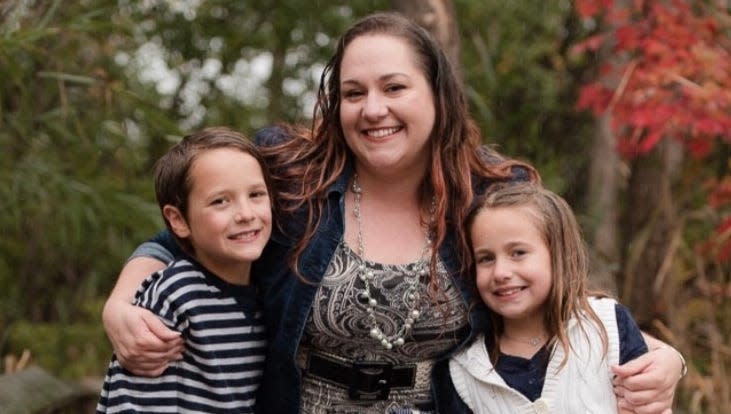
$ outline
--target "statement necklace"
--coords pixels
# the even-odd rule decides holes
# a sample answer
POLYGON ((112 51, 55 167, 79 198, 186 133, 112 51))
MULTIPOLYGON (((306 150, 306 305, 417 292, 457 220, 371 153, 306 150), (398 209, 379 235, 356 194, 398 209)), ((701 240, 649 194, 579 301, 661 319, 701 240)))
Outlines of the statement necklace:
MULTIPOLYGON (((351 189, 354 194, 354 203, 353 212, 358 225, 357 244, 358 264, 357 268, 358 276, 364 284, 363 289, 357 293, 358 298, 366 305, 367 316, 371 327, 369 335, 380 343, 387 350, 403 345, 415 322, 421 316, 418 308, 420 300, 419 285, 420 277, 428 274, 427 256, 431 249, 431 239, 429 229, 426 235, 426 243, 418 261, 411 270, 406 270, 404 281, 408 285, 401 299, 407 308, 407 315, 403 322, 394 335, 388 336, 378 327, 376 313, 378 302, 374 296, 375 289, 371 283, 374 277, 373 271, 368 269, 365 262, 364 253, 363 228, 361 210, 361 201, 362 189, 359 184, 357 175, 355 173, 351 189)), ((431 203, 429 227, 431 228, 434 218, 435 202, 431 203)))

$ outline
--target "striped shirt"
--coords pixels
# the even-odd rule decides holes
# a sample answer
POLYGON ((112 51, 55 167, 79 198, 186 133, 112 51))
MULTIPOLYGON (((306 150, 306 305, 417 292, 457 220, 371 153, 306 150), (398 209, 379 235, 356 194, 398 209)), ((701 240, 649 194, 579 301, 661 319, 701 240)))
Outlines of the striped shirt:
POLYGON ((121 367, 115 356, 112 357, 96 412, 101 413, 133 413, 144 412, 167 413, 253 413, 255 396, 263 371, 266 348, 266 331, 253 286, 231 285, 189 260, 179 260, 146 279, 136 293, 135 304, 148 309, 160 317, 167 326, 180 332, 185 340, 185 351, 182 360, 171 363, 161 376, 154 378, 138 377, 121 367))

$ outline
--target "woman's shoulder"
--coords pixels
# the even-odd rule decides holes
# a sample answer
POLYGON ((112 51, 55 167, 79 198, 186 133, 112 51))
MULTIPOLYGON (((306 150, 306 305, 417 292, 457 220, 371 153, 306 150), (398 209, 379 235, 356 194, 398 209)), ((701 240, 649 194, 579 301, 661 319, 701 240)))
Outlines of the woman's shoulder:
POLYGON ((254 142, 258 145, 268 147, 283 143, 291 139, 292 135, 288 127, 279 124, 277 125, 272 125, 258 130, 254 136, 254 142))
POLYGON ((281 123, 259 129, 254 135, 254 142, 261 147, 274 147, 290 143, 296 146, 302 145, 306 143, 312 142, 310 129, 301 125, 281 123))
POLYGON ((505 177, 473 176, 473 189, 476 195, 480 196, 486 193, 490 188, 492 186, 499 183, 522 183, 535 182, 536 180, 532 170, 528 167, 522 164, 510 165, 508 172, 505 177))
POLYGON ((483 144, 478 150, 479 156, 482 162, 490 169, 497 169, 503 171, 503 177, 495 177, 491 175, 484 176, 476 175, 474 182, 474 189, 477 194, 482 194, 493 184, 497 182, 510 182, 515 183, 524 182, 541 181, 537 172, 530 164, 523 161, 506 157, 491 147, 483 144))

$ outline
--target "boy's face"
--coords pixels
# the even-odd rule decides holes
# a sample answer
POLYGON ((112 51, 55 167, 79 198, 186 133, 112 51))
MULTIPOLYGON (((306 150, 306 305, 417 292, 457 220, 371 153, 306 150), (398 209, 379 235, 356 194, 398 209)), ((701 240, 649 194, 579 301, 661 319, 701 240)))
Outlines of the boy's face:
POLYGON ((195 250, 195 258, 207 268, 226 280, 228 275, 236 276, 244 270, 248 272, 250 264, 259 257, 271 234, 272 224, 271 204, 261 167, 255 158, 243 151, 231 148, 220 148, 201 152, 196 158, 190 170, 192 185, 188 201, 188 211, 187 220, 178 228, 172 227, 178 236, 189 238, 195 250))

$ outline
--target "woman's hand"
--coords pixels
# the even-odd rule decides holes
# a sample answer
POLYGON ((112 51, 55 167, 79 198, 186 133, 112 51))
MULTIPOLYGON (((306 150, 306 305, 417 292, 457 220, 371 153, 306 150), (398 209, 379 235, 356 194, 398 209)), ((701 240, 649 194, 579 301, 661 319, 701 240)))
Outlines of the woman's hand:
POLYGON ((104 307, 102 317, 105 330, 113 346, 117 358, 122 366, 138 376, 158 376, 165 370, 170 362, 182 358, 183 341, 179 333, 169 329, 151 311, 132 305, 132 300, 137 289, 147 276, 165 267, 164 263, 151 258, 139 257, 131 260, 124 266, 116 285, 104 307))
POLYGON ((622 365, 611 367, 615 377, 614 383, 619 407, 630 410, 638 414, 671 414, 675 390, 683 369, 683 364, 676 350, 653 338, 645 336, 645 338, 651 351, 644 355, 622 365))
POLYGON ((158 376, 167 368, 170 362, 182 358, 183 346, 183 340, 178 332, 168 329, 157 316, 147 310, 122 301, 115 301, 110 299, 105 306, 103 318, 107 334, 113 346, 117 358, 122 366, 136 375, 145 376, 158 376))

